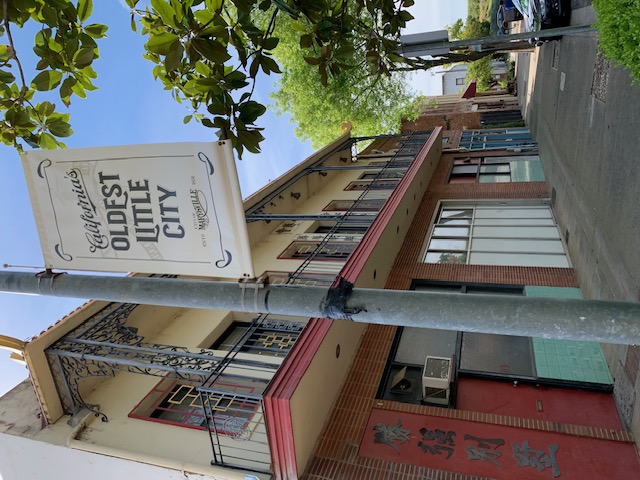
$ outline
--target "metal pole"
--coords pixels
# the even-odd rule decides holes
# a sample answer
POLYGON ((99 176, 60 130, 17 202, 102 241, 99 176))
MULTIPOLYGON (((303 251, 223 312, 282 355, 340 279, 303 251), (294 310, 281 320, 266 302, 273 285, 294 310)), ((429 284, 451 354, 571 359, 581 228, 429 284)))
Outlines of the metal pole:
POLYGON ((569 299, 560 299, 483 295, 460 295, 407 291, 368 289, 354 289, 352 293, 345 295, 346 305, 331 305, 326 287, 316 287, 281 285, 241 289, 239 284, 201 280, 137 277, 113 277, 82 275, 65 275, 37 277, 30 273, 16 272, 0 272, 0 291, 64 297, 87 298, 109 301, 193 308, 203 308, 309 317, 347 318, 356 322, 462 331, 562 339, 597 341, 622 344, 640 344, 640 303, 569 299), (364 310, 349 315, 348 308, 364 310))
POLYGON ((473 39, 453 41, 442 41, 408 44, 400 43, 399 53, 406 56, 416 56, 425 55, 424 50, 461 49, 476 45, 494 45, 503 44, 507 42, 533 39, 554 37, 558 37, 566 35, 590 33, 597 31, 592 25, 578 25, 551 29, 547 29, 539 31, 479 38, 473 39))

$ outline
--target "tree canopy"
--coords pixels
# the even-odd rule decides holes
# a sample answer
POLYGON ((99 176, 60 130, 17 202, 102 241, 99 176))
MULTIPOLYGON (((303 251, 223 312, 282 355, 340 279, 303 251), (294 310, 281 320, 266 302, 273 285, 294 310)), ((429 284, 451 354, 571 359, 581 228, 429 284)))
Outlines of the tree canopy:
MULTIPOLYGON (((469 15, 464 23, 462 19, 457 19, 452 26, 447 27, 448 29, 450 38, 456 40, 467 40, 477 38, 486 37, 490 35, 490 21, 481 21, 475 16, 469 15)), ((492 64, 491 66, 492 58, 490 54, 469 63, 466 78, 467 83, 474 79, 477 81, 476 86, 479 91, 490 90, 492 79, 491 74, 492 64)))
MULTIPOLYGON (((144 57, 154 64, 152 74, 178 102, 185 103, 189 111, 183 121, 199 121, 206 127, 216 129, 221 138, 230 138, 240 157, 245 149, 257 153, 263 138, 259 121, 267 107, 252 98, 256 83, 262 75, 282 74, 280 92, 275 96, 278 107, 291 112, 300 125, 298 132, 313 139, 316 145, 327 141, 328 137, 310 135, 313 124, 351 120, 361 133, 377 133, 394 128, 392 119, 409 97, 401 77, 388 78, 393 74, 484 56, 483 52, 452 53, 446 58, 431 60, 405 58, 397 54, 400 32, 413 17, 407 10, 415 0, 148 0, 141 6, 140 0, 125 0, 131 11, 131 27, 146 38, 144 57)), ((35 148, 55 148, 63 145, 61 139, 71 135, 70 115, 51 101, 53 92, 58 95, 63 106, 69 106, 73 96, 84 98, 90 90, 95 90, 93 61, 99 58, 98 42, 106 35, 108 26, 90 22, 94 0, 0 0, 0 140, 20 150, 26 144, 35 148), (38 27, 33 46, 16 45, 11 30, 28 24, 38 27), (24 50, 29 46, 37 56, 37 64, 23 69, 24 50), (26 75, 33 70, 37 71, 32 79, 26 75)))
POLYGON ((341 123, 346 120, 352 122, 354 134, 362 136, 386 133, 398 130, 401 118, 409 113, 415 96, 411 91, 404 73, 389 75, 374 74, 367 65, 366 49, 345 50, 339 54, 338 75, 328 75, 324 87, 317 74, 310 72, 310 63, 314 65, 313 48, 301 48, 299 43, 305 43, 304 34, 292 26, 293 22, 283 22, 277 33, 281 43, 273 53, 282 70, 276 90, 272 95, 277 111, 290 113, 296 125, 296 134, 300 139, 312 141, 314 147, 319 148, 337 137, 341 123))

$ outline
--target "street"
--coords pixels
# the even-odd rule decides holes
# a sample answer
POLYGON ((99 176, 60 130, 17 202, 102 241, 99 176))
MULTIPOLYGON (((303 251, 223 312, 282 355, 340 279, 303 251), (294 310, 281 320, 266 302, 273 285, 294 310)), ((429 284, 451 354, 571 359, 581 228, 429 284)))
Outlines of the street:
MULTIPOLYGON (((640 301, 640 152, 638 146, 640 119, 640 85, 633 85, 627 72, 607 62, 598 54, 596 33, 566 36, 559 41, 551 41, 532 51, 517 54, 518 94, 524 117, 539 145, 541 158, 547 179, 554 211, 577 274, 584 298, 640 301)), ((615 398, 623 421, 639 439, 640 432, 640 394, 638 377, 639 347, 618 347, 606 345, 604 349, 615 383, 615 398)), ((588 0, 572 0, 571 25, 593 24, 597 18, 588 0)))

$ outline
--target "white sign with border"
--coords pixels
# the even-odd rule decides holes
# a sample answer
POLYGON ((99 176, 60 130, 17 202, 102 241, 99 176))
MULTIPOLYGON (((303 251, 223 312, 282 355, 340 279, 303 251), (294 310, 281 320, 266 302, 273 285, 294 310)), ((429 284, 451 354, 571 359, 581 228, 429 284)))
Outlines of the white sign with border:
POLYGON ((232 148, 229 140, 210 143, 184 143, 31 151, 23 154, 23 164, 47 268, 96 271, 194 275, 229 278, 254 277, 245 217, 232 148))

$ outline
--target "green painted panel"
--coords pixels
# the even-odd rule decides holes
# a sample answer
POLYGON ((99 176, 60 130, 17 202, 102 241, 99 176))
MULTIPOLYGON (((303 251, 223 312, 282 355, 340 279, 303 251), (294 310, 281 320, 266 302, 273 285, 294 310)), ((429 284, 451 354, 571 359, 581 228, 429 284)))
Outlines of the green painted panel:
MULTIPOLYGON (((564 340, 532 338, 534 358, 538 377, 543 378, 605 384, 612 384, 613 381, 600 346, 597 342, 587 342, 564 340)), ((552 298, 582 298, 579 288, 569 288, 538 286, 525 286, 525 296, 552 298)))
POLYGON ((511 182, 522 182, 545 181, 543 169, 540 160, 523 160, 519 161, 510 162, 511 176, 511 182))
POLYGON ((579 288, 560 287, 538 286, 525 286, 525 295, 532 297, 559 298, 583 298, 579 288))

